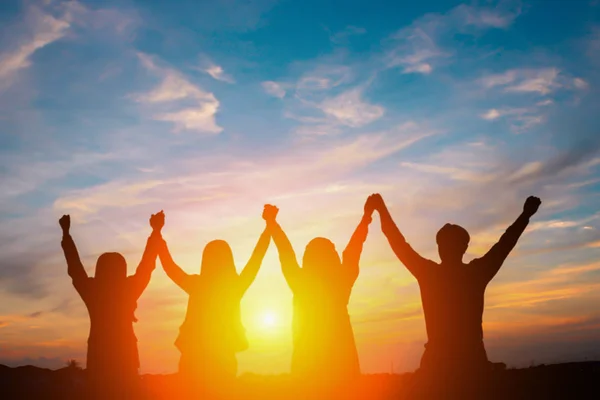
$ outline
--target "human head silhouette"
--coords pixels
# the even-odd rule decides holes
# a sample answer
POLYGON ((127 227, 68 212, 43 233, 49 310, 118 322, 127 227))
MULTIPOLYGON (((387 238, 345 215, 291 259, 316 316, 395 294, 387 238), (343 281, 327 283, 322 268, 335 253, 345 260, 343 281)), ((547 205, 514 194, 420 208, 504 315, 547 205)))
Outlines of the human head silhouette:
POLYGON ((228 243, 223 240, 213 240, 206 245, 203 251, 201 266, 201 275, 210 278, 217 278, 236 275, 236 271, 232 251, 228 243))
POLYGON ((464 228, 458 225, 447 223, 439 230, 436 236, 436 243, 437 241, 439 255, 442 263, 446 262, 450 263, 461 262, 466 251, 470 240, 470 235, 464 228))
POLYGON ((120 253, 114 252, 109 252, 101 254, 97 261, 95 271, 95 279, 100 282, 115 283, 124 280, 127 276, 127 266, 125 258, 120 253))
POLYGON ((303 257, 303 270, 315 275, 323 276, 334 270, 338 269, 341 265, 341 261, 334 244, 328 239, 320 237, 312 239, 307 245, 303 257))

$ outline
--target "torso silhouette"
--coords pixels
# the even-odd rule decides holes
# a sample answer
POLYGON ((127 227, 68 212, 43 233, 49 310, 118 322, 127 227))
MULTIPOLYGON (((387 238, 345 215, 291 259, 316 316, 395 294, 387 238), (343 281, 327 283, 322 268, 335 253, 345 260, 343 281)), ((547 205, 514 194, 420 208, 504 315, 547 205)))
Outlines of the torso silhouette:
POLYGON ((90 330, 88 342, 88 369, 98 368, 103 370, 107 368, 118 368, 117 363, 126 364, 128 369, 137 369, 139 365, 139 359, 137 349, 137 339, 133 330, 134 314, 137 304, 137 296, 130 278, 126 278, 120 285, 111 283, 104 285, 92 278, 87 279, 74 284, 86 306, 90 317, 90 330), (115 354, 112 358, 111 353, 115 354))
POLYGON ((139 358, 136 339, 132 323, 136 321, 134 313, 137 307, 137 301, 147 286, 155 266, 156 246, 151 246, 153 240, 149 238, 141 261, 134 275, 126 277, 127 267, 124 259, 119 253, 104 253, 98 260, 96 267, 96 278, 88 277, 79 257, 76 247, 70 235, 64 235, 61 243, 68 266, 68 272, 74 286, 87 307, 90 321, 86 367, 93 375, 126 380, 137 374, 139 366, 139 358))
POLYGON ((484 305, 484 296, 486 287, 489 282, 484 275, 479 260, 474 260, 470 263, 454 265, 438 264, 429 260, 417 277, 420 287, 429 345, 447 345, 458 346, 471 344, 483 340, 482 320, 484 305))
POLYGON ((505 232, 500 239, 485 255, 466 264, 460 261, 436 263, 420 256, 407 242, 393 222, 388 211, 383 211, 382 216, 382 228, 397 256, 419 282, 428 338, 423 361, 429 365, 440 362, 464 364, 468 360, 467 364, 480 365, 487 362, 483 340, 482 320, 484 308, 484 298, 486 286, 494 277, 517 242, 529 222, 527 215, 521 215, 505 232))
POLYGON ((292 374, 300 378, 306 378, 312 383, 326 384, 347 382, 360 374, 360 369, 353 331, 347 308, 352 288, 359 274, 359 262, 363 244, 367 235, 371 216, 364 216, 343 252, 341 260, 332 242, 324 238, 314 238, 306 247, 303 259, 303 268, 299 266, 292 246, 279 224, 273 221, 269 226, 273 239, 277 246, 283 274, 293 294, 294 313, 293 318, 293 333, 294 345, 292 359, 292 374))
POLYGON ((340 376, 355 375, 359 373, 359 366, 353 331, 347 307, 355 277, 351 275, 351 270, 341 267, 339 271, 328 279, 320 279, 300 270, 294 282, 290 282, 294 297, 293 333, 294 343, 292 362, 292 373, 303 376, 316 374, 321 376, 324 371, 328 371, 332 378, 336 373, 340 376))
POLYGON ((189 275, 186 279, 183 288, 189 294, 188 305, 185 319, 180 328, 180 333, 175 344, 182 352, 207 353, 230 352, 234 353, 246 349, 248 345, 244 328, 241 321, 240 305, 244 290, 238 276, 233 277, 222 284, 215 283, 200 275, 189 275))

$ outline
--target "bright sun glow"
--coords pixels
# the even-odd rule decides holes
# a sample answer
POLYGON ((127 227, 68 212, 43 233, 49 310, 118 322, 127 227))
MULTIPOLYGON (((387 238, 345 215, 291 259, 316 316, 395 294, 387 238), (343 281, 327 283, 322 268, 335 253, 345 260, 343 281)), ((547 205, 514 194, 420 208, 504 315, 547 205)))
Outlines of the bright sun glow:
POLYGON ((263 314, 262 320, 263 326, 268 327, 272 327, 275 325, 276 321, 276 317, 274 313, 271 312, 267 312, 263 314))

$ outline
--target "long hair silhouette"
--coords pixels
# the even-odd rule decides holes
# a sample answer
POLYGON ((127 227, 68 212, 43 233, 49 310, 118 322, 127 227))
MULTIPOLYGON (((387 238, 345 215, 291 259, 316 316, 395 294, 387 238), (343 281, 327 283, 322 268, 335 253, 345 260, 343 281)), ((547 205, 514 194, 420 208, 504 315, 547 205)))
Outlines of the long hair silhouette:
POLYGON ((173 260, 164 240, 159 251, 159 256, 164 269, 168 276, 189 295, 186 315, 175 343, 181 354, 179 372, 186 385, 191 385, 193 389, 208 391, 226 389, 235 377, 237 372, 237 364, 236 353, 248 349, 248 343, 241 317, 241 299, 256 277, 270 242, 270 236, 266 229, 261 235, 250 259, 240 274, 237 273, 232 252, 228 243, 222 240, 215 240, 208 243, 203 251, 199 275, 186 274, 173 260))
POLYGON ((277 208, 271 205, 267 223, 278 250, 283 274, 293 294, 293 351, 291 367, 292 374, 299 380, 316 385, 329 384, 336 384, 355 379, 361 372, 353 332, 347 307, 353 285, 359 273, 359 261, 362 248, 368 232, 368 226, 371 221, 372 201, 368 199, 363 217, 351 238, 341 259, 332 241, 319 237, 311 240, 306 247, 302 261, 302 268, 298 265, 294 251, 286 235, 276 220, 277 208))
POLYGON ((113 252, 102 254, 97 260, 94 277, 88 277, 81 261, 75 244, 70 234, 70 215, 64 215, 59 222, 63 231, 62 246, 68 267, 68 273, 75 288, 86 305, 91 320, 86 364, 91 390, 97 394, 103 393, 108 396, 116 395, 118 390, 133 390, 138 373, 139 357, 136 338, 132 324, 137 321, 134 314, 137 307, 137 301, 147 286, 154 268, 160 241, 160 231, 163 217, 162 212, 151 216, 150 222, 154 230, 149 238, 141 261, 134 275, 128 277, 126 260, 121 254, 113 252))

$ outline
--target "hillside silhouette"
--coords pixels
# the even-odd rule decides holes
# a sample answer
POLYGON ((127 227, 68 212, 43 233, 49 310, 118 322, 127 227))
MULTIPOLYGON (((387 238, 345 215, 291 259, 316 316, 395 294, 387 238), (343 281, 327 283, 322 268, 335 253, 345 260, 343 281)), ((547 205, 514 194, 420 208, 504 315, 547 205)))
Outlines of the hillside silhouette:
MULTIPOLYGON (((447 393, 409 397, 408 392, 414 378, 414 373, 396 374, 377 374, 363 375, 353 384, 349 384, 333 392, 320 392, 305 385, 295 385, 290 375, 279 375, 265 376, 250 374, 241 375, 226 398, 243 400, 308 399, 320 400, 331 399, 371 399, 376 400, 422 398, 515 399, 560 399, 567 398, 588 399, 597 398, 600 394, 600 388, 597 381, 600 376, 600 361, 578 362, 536 366, 520 369, 505 369, 496 365, 490 384, 479 393, 455 394, 447 393)), ((82 399, 91 397, 85 386, 85 370, 71 366, 55 370, 35 367, 30 365, 13 368, 0 364, 0 375, 1 399, 82 399)), ((186 397, 179 386, 177 374, 163 375, 146 375, 140 376, 141 390, 136 399, 181 399, 186 397)))

